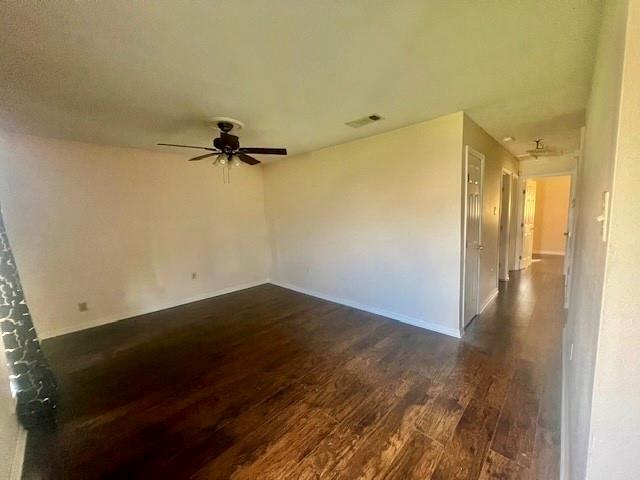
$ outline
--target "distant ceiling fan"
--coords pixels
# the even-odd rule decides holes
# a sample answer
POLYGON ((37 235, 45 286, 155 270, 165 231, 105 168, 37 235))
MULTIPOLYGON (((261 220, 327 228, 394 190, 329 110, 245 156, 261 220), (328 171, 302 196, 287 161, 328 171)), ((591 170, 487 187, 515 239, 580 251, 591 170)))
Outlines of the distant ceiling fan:
POLYGON ((516 156, 520 158, 530 156, 535 158, 549 156, 557 155, 559 153, 553 148, 544 146, 543 141, 540 137, 534 140, 536 145, 535 148, 526 151, 525 155, 524 153, 516 156))
POLYGON ((229 133, 235 128, 240 129, 243 125, 239 121, 227 118, 218 118, 216 124, 220 132, 219 137, 213 139, 213 148, 198 146, 176 144, 158 143, 161 146, 165 146, 200 149, 212 152, 191 158, 188 161, 198 161, 215 156, 214 165, 225 166, 240 166, 241 162, 250 165, 255 165, 262 162, 247 154, 284 155, 288 154, 286 148, 240 147, 239 137, 229 133))

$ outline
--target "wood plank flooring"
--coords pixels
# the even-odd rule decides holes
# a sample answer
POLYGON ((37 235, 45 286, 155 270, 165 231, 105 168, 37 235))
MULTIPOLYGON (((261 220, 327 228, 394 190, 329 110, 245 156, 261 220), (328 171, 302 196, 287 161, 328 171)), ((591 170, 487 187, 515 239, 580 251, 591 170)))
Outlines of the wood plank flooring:
POLYGON ((561 257, 546 257, 502 286, 499 296, 468 329, 462 341, 270 285, 266 285, 45 341, 43 347, 61 383, 59 427, 54 431, 35 431, 29 437, 24 478, 85 479, 93 478, 292 479, 557 479, 559 471, 561 335, 563 319, 561 257))

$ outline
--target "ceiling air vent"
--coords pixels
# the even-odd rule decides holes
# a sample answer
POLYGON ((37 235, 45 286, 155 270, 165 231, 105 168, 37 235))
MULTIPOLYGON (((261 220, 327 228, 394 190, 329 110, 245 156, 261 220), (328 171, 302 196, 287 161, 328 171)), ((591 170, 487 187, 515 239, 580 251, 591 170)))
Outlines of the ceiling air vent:
POLYGON ((354 128, 358 128, 366 125, 383 119, 384 118, 377 114, 371 114, 371 115, 347 122, 346 125, 354 128))

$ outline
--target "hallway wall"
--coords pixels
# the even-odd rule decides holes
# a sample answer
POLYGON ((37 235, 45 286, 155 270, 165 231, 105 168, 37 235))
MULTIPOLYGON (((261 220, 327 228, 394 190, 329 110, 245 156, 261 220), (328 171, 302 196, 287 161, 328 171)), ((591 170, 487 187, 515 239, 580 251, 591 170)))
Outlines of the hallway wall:
MULTIPOLYGON (((614 189, 614 170, 616 159, 623 68, 630 69, 637 75, 637 63, 625 53, 628 4, 627 0, 611 0, 605 6, 590 99, 588 104, 584 147, 578 173, 576 234, 570 308, 564 336, 565 400, 566 406, 564 460, 566 471, 570 480, 633 479, 640 468, 638 464, 637 443, 629 442, 624 445, 615 440, 605 448, 593 427, 600 421, 595 417, 601 415, 603 420, 609 414, 608 425, 599 425, 603 433, 609 428, 631 433, 628 428, 636 427, 636 435, 640 428, 637 424, 637 390, 632 397, 621 395, 628 392, 626 386, 610 399, 600 398, 591 403, 598 394, 607 392, 608 386, 617 385, 637 371, 639 361, 624 361, 624 357, 638 355, 627 350, 610 351, 613 356, 608 359, 598 352, 599 343, 613 347, 633 341, 633 331, 622 331, 634 320, 629 298, 620 306, 622 317, 609 319, 618 325, 608 325, 602 316, 607 258, 612 246, 602 240, 602 225, 596 218, 602 214, 602 193, 614 189), (594 392, 594 379, 597 364, 605 368, 602 375, 613 377, 613 382, 594 392), (629 417, 628 423, 620 422, 620 416, 629 417), (625 341, 619 336, 630 335, 625 341), (625 468, 635 464, 635 470, 625 468), (568 358, 572 350, 575 357, 568 358)), ((635 182, 636 189, 626 193, 627 197, 613 200, 623 202, 637 209, 637 176, 617 181, 635 182)), ((639 251, 634 247, 615 254, 616 261, 625 260, 637 271, 638 262, 629 262, 639 251)), ((617 229, 617 234, 630 240, 634 238, 632 225, 626 225, 634 216, 619 223, 616 228, 624 227, 632 229, 624 233, 617 229)), ((601 439, 610 442, 615 432, 610 430, 601 439)), ((633 89, 630 82, 624 91, 625 95, 632 94, 633 89)), ((633 41, 638 42, 637 25, 635 24, 633 41)), ((634 2, 637 21, 638 2, 634 2)), ((630 279, 628 286, 638 283, 630 279)), ((637 384, 637 378, 628 387, 637 384)), ((627 132, 631 139, 635 133, 627 132)))
POLYGON ((637 478, 640 471, 640 395, 640 298, 638 284, 640 220, 640 135, 640 45, 640 2, 635 0, 629 3, 625 56, 616 154, 612 188, 612 198, 607 260, 594 383, 591 425, 591 442, 588 479, 624 479, 637 478))
POLYGON ((537 186, 534 226, 533 249, 534 253, 551 254, 557 254, 561 255, 565 253, 566 238, 564 234, 567 230, 567 225, 571 183, 571 176, 562 176, 560 177, 544 177, 535 179, 537 186))

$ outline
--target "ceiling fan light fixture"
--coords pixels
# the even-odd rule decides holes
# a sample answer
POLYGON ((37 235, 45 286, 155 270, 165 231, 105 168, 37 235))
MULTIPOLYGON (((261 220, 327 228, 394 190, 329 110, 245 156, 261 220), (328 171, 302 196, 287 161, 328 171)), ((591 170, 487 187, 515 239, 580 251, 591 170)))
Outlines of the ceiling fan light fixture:
POLYGON ((223 154, 221 154, 217 156, 215 161, 214 162, 215 165, 218 166, 224 166, 227 162, 226 156, 223 154))

